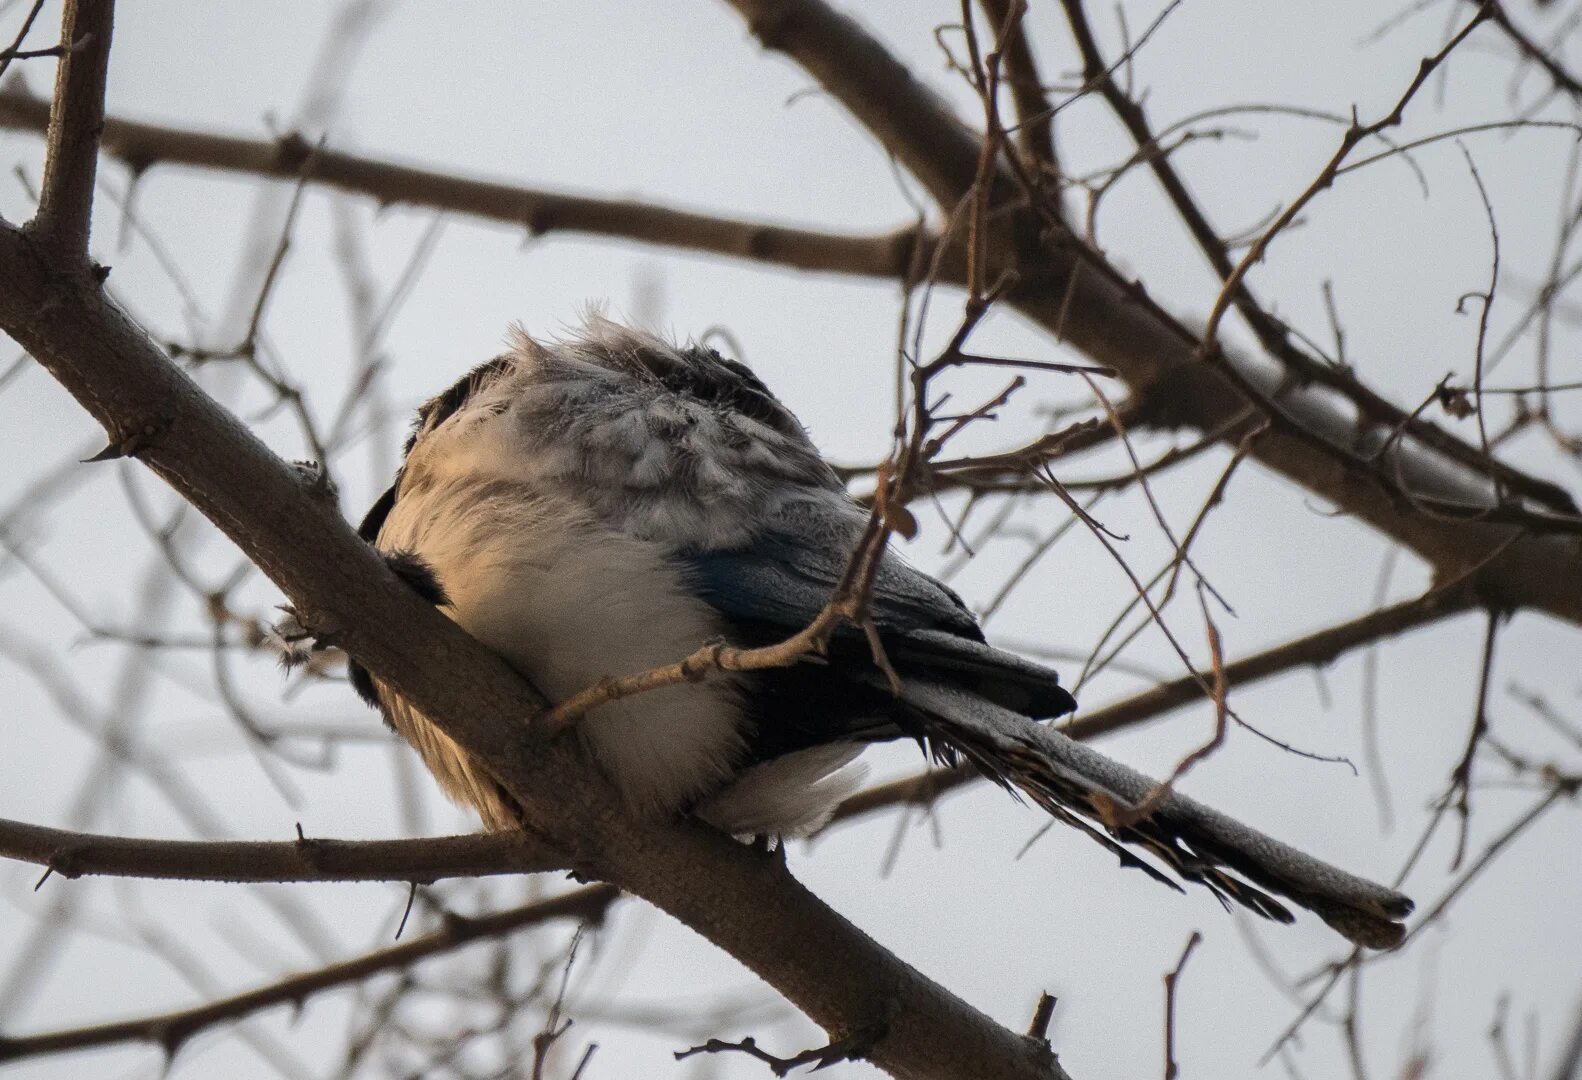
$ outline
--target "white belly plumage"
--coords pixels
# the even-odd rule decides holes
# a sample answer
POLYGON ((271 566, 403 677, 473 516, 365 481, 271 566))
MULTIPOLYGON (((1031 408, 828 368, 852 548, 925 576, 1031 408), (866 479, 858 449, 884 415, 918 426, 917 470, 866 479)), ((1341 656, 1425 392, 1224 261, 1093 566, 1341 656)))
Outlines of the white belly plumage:
MULTIPOLYGON (((432 569, 449 602, 442 610, 521 671, 551 700, 562 700, 606 677, 631 675, 676 662, 725 631, 716 612, 686 589, 662 545, 615 530, 533 467, 517 450, 518 420, 510 411, 477 410, 429 440, 410 458, 399 496, 378 536, 379 549, 415 553, 432 569)), ((743 770, 744 687, 732 676, 656 690, 602 705, 577 721, 583 741, 635 810, 650 812, 692 811, 729 832, 799 835, 815 830, 861 779, 855 770, 840 771, 861 749, 848 745, 817 748, 743 770)), ((450 797, 475 808, 492 829, 515 825, 509 804, 454 743, 418 712, 396 701, 391 720, 421 754, 450 797)))

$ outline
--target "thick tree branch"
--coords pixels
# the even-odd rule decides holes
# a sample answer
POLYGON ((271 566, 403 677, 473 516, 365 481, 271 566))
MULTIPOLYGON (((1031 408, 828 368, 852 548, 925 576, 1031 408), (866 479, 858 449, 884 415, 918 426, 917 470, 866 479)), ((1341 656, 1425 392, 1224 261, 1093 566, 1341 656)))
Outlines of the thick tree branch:
POLYGON ((113 0, 67 0, 63 23, 63 43, 68 48, 58 64, 55 103, 48 125, 47 147, 40 203, 32 228, 40 240, 85 261, 86 257, 100 134, 104 124, 106 87, 113 22, 113 0))
MULTIPOLYGON (((211 880, 257 881, 390 880, 425 882, 445 876, 527 872, 552 868, 523 836, 499 834, 366 842, 315 840, 279 843, 153 841, 90 836, 0 820, 0 854, 45 865, 65 876, 96 873, 211 880)), ((413 941, 186 1010, 77 1029, 0 1039, 0 1061, 124 1042, 153 1042, 171 1050, 199 1031, 281 1003, 302 1004, 311 994, 407 966, 422 958, 557 917, 597 918, 620 895, 612 886, 599 886, 484 917, 451 920, 439 931, 413 941)), ((1323 665, 1350 650, 1467 609, 1472 597, 1464 591, 1437 591, 1272 648, 1225 666, 1226 678, 1241 686, 1306 664, 1323 665)), ((1150 719, 1205 696, 1199 680, 1184 678, 1083 716, 1063 728, 1072 738, 1095 738, 1150 719)), ((852 821, 901 804, 926 803, 977 778, 975 771, 960 767, 878 786, 845 801, 834 821, 852 821)))
MULTIPOLYGON (((899 1076, 949 1076, 990 1070, 1010 1077, 1062 1075, 1046 1047, 994 1024, 883 950, 800 886, 777 860, 763 859, 700 825, 637 822, 626 813, 601 776, 564 740, 546 743, 528 737, 527 720, 543 711, 543 701, 501 662, 396 579, 301 473, 275 458, 237 421, 208 398, 108 301, 90 274, 51 263, 48 252, 14 229, 0 229, 0 271, 13 286, 0 296, 0 323, 53 373, 111 433, 110 452, 138 456, 230 535, 289 596, 305 626, 338 642, 432 718, 491 771, 522 809, 524 825, 586 875, 606 879, 661 907, 743 961, 838 1038, 884 1021, 889 1025, 870 1053, 874 1062, 899 1076), (524 718, 520 728, 499 721, 512 716, 524 718)), ((1336 873, 1227 819, 1172 795, 1168 812, 1198 821, 1249 849, 1275 850, 1291 876, 1336 873)), ((1131 798, 1150 790, 1151 781, 1106 763, 1107 785, 1131 798)))
MULTIPOLYGON (((0 819, 0 856, 34 863, 65 877, 96 875, 239 882, 396 881, 427 883, 446 877, 539 872, 563 868, 557 859, 520 834, 491 834, 376 841, 350 841, 312 838, 285 842, 156 840, 85 834, 0 819)), ((1437 590, 1282 644, 1225 665, 1225 679, 1236 688, 1308 665, 1323 666, 1349 651, 1468 610, 1476 603, 1472 592, 1462 589, 1437 590)), ((1079 741, 1097 738, 1155 719, 1206 696, 1202 681, 1188 675, 1077 717, 1060 729, 1079 741)), ((901 804, 923 802, 980 777, 971 767, 934 771, 872 788, 848 798, 835 813, 833 822, 851 821, 901 804)))
MULTIPOLYGON (((309 626, 340 641, 488 765, 523 808, 524 821, 576 865, 632 888, 737 955, 837 1036, 872 1025, 877 1011, 895 1017, 870 1056, 897 1075, 1053 1075, 1059 1071, 1046 1054, 991 1023, 902 965, 806 893, 780 869, 699 828, 633 823, 594 771, 566 744, 537 745, 499 718, 533 716, 544 704, 514 674, 402 587, 297 477, 192 385, 102 296, 87 273, 12 229, 0 231, 0 269, 9 287, 0 297, 0 320, 111 432, 111 452, 139 456, 229 533, 291 597, 309 626)), ((1057 245, 1046 261, 1030 266, 1017 301, 1057 333, 1128 372, 1136 385, 1154 385, 1171 365, 1191 373, 1182 416, 1197 423, 1239 401, 1231 388, 1190 364, 1196 345, 1188 334, 1089 252, 1057 245)), ((895 115, 895 99, 917 84, 848 22, 815 4, 742 4, 759 12, 756 28, 767 42, 791 48, 857 44, 848 56, 802 59, 816 75, 859 91, 855 108, 934 189, 945 190, 957 176, 954 136, 938 140, 939 162, 911 140, 936 132, 927 113, 895 115)), ((1578 548, 1553 546, 1557 538, 1516 539, 1512 529, 1455 521, 1456 533, 1434 560, 1442 571, 1473 565, 1493 551, 1480 584, 1510 603, 1534 603, 1578 619, 1582 600, 1552 597, 1578 579, 1578 548)), ((1279 393, 1283 406, 1312 395, 1329 410, 1309 435, 1261 456, 1419 549, 1433 552, 1447 524, 1413 506, 1392 505, 1387 489, 1359 499, 1347 493, 1360 477, 1313 440, 1349 447, 1357 436, 1333 401, 1306 390, 1279 393)), ((1421 473, 1444 490, 1443 501, 1477 507, 1488 503, 1487 485, 1401 439, 1386 461, 1404 481, 1421 473)), ((979 148, 966 134, 974 166, 979 148)))
POLYGON ((300 1009, 311 995, 364 980, 385 972, 405 969, 423 959, 450 952, 475 942, 501 937, 522 928, 564 918, 598 922, 621 893, 610 885, 597 885, 483 916, 470 917, 448 914, 438 930, 412 940, 190 1008, 86 1027, 18 1036, 0 1036, 0 1063, 54 1053, 129 1043, 147 1043, 159 1046, 171 1057, 190 1037, 218 1024, 237 1021, 261 1010, 286 1003, 300 1009))
MULTIPOLYGON (((901 279, 918 258, 928 261, 935 238, 911 225, 876 236, 850 236, 707 215, 644 202, 602 199, 454 175, 317 147, 297 133, 270 140, 254 140, 111 118, 104 122, 102 147, 137 174, 159 165, 182 165, 298 181, 308 169, 311 182, 374 198, 383 204, 407 204, 438 208, 519 226, 536 235, 559 231, 632 239, 647 243, 741 258, 803 270, 901 279)), ((0 89, 0 128, 41 131, 48 125, 50 108, 16 77, 0 89)), ((953 274, 947 260, 945 280, 953 274)))
POLYGON ((306 838, 293 841, 184 841, 95 835, 0 819, 0 856, 41 865, 52 874, 70 878, 99 875, 185 880, 244 882, 402 881, 426 884, 446 877, 545 872, 565 867, 523 833, 503 833, 370 841, 306 838))

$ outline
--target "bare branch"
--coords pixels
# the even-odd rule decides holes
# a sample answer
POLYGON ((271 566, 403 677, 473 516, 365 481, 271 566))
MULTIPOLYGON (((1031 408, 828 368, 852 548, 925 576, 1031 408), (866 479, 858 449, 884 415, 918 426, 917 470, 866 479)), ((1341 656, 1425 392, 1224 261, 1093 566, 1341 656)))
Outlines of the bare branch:
POLYGON ((877 1036, 878 1029, 857 1032, 822 1047, 812 1048, 787 1057, 780 1057, 763 1050, 751 1036, 734 1043, 718 1039, 710 1039, 703 1044, 675 1052, 673 1056, 678 1061, 702 1054, 738 1052, 763 1062, 776 1077, 784 1077, 804 1066, 812 1066, 812 1071, 817 1071, 836 1063, 857 1060, 863 1057, 877 1036))
MULTIPOLYGON (((1499 462, 1486 452, 1482 454, 1420 417, 1410 416, 1363 384, 1349 370, 1315 360, 1292 342, 1289 328, 1273 316, 1257 300, 1229 256, 1228 250, 1166 153, 1159 152, 1159 136, 1153 133, 1143 109, 1114 79, 1114 65, 1106 65, 1088 22, 1082 0, 1061 0, 1084 63, 1085 84, 1096 88, 1137 144, 1140 153, 1203 254, 1225 286, 1224 293, 1257 334, 1261 345, 1305 380, 1342 391, 1367 416, 1381 424, 1404 428, 1437 450, 1514 485, 1514 489, 1555 509, 1574 513, 1577 508, 1566 492, 1547 482, 1536 482, 1499 462)), ((1278 227, 1277 223, 1262 234, 1266 238, 1278 227)), ((1337 166, 1336 176, 1345 171, 1337 166)))
POLYGON ((972 189, 979 168, 980 140, 957 119, 946 104, 854 22, 818 0, 728 0, 765 48, 787 54, 832 92, 923 185, 940 207, 954 207, 972 189))
POLYGON ((1568 95, 1575 101, 1582 101, 1582 80, 1565 68, 1551 52, 1538 44, 1510 19, 1502 4, 1497 1, 1490 5, 1490 18, 1506 37, 1512 42, 1523 57, 1542 68, 1556 89, 1568 95))
POLYGON ((312 995, 369 979, 384 972, 406 969, 418 961, 480 941, 502 937, 525 927, 563 918, 598 921, 620 894, 613 886, 599 885, 483 916, 469 918, 449 913, 438 930, 405 943, 378 950, 187 1009, 80 1028, 18 1036, 0 1035, 0 1062, 125 1043, 148 1043, 160 1046, 169 1058, 194 1035, 220 1024, 230 1023, 276 1005, 289 1004, 300 1010, 312 995))
POLYGON ((400 881, 430 883, 445 877, 544 872, 563 868, 563 862, 521 833, 506 833, 369 841, 305 838, 294 841, 177 841, 94 835, 0 819, 0 856, 45 866, 51 874, 71 878, 99 875, 164 879, 241 882, 400 881))
POLYGON ((1059 170, 1052 127, 1053 119, 1044 90, 1043 82, 1033 54, 1023 14, 1012 20, 1013 8, 1019 6, 1025 10, 1025 0, 979 0, 996 34, 996 48, 1003 55, 1005 85, 1009 88, 1017 117, 1016 131, 1018 144, 1034 175, 1046 174, 1049 181, 1059 180, 1059 170))
POLYGON ((1479 685, 1472 723, 1464 751, 1453 770, 1447 799, 1453 799, 1460 826, 1456 851, 1452 863, 1452 869, 1458 869, 1464 856, 1470 823, 1472 772, 1478 750, 1489 730, 1488 707, 1500 613, 1492 610, 1487 613, 1480 667, 1479 685))
MULTIPOLYGON (((1486 475, 1497 474, 1508 488, 1569 514, 1570 497, 1556 487, 1489 460, 1468 464, 1478 452, 1431 426, 1411 426, 1433 452, 1410 445, 1397 446, 1395 469, 1383 474, 1354 458, 1338 473, 1336 448, 1355 444, 1354 423, 1322 393, 1286 383, 1275 399, 1294 426, 1260 442, 1256 458, 1381 529, 1450 574, 1500 546, 1511 534, 1498 526, 1502 519, 1542 530, 1565 526, 1565 519, 1536 517, 1517 511, 1486 512, 1486 475), (1454 515, 1460 520, 1426 520, 1419 506, 1454 515), (1391 476, 1415 493, 1415 504, 1400 497, 1391 476), (1438 459, 1441 452, 1468 466, 1463 472, 1438 459)), ((1245 405, 1218 376, 1192 363, 1200 345, 1193 336, 1093 254, 1060 242, 1046 254, 1048 267, 1025 266, 1014 303, 1034 319, 1099 360, 1119 368, 1136 391, 1152 386, 1168 375, 1173 386, 1171 419, 1214 430, 1245 405)), ((769 19, 769 24, 805 23, 797 33, 776 40, 827 76, 838 96, 904 151, 903 160, 925 156, 944 145, 947 155, 976 162, 970 134, 853 24, 834 15, 805 16, 816 0, 802 0, 794 17, 769 19), (892 104, 903 99, 915 108, 899 119, 888 114, 892 104), (869 60, 884 69, 871 74, 856 69, 869 60), (835 57, 803 56, 822 48, 833 50, 835 57)), ((585 211, 589 218, 566 225, 664 243, 678 243, 682 229, 696 227, 700 250, 717 250, 812 268, 895 275, 913 244, 759 233, 760 226, 708 218, 693 222, 638 212, 626 222, 613 204, 592 200, 590 206, 568 201, 565 211, 585 211), (755 249, 755 234, 775 237, 755 249)), ((1509 550, 1485 571, 1491 587, 1520 603, 1529 603, 1574 621, 1582 621, 1582 586, 1568 590, 1554 583, 1578 578, 1562 569, 1574 557, 1577 541, 1534 539, 1509 550)), ((523 192, 503 185, 478 185, 459 199, 454 178, 434 173, 413 173, 414 185, 390 198, 417 200, 516 221, 521 214, 501 211, 523 192)), ((271 175, 289 175, 309 148, 301 139, 265 144, 175 132, 171 151, 199 145, 203 161, 213 151, 244 150, 232 166, 271 175)), ((39 118, 22 116, 32 100, 12 89, 0 93, 0 122, 37 127, 39 118)), ((1227 358, 1244 382, 1281 387, 1280 382, 1239 357, 1227 358)), ((1377 412, 1376 395, 1357 386, 1334 386, 1368 416, 1377 412)), ((336 181, 354 190, 366 180, 347 158, 348 172, 336 181)), ((331 154, 326 168, 334 174, 340 159, 331 154)))
POLYGON ((1477 13, 1435 54, 1422 60, 1413 78, 1387 114, 1365 125, 1354 119, 1342 137, 1340 145, 1309 186, 1291 202, 1249 248, 1243 257, 1225 278, 1224 286, 1207 319, 1203 335, 1207 343, 1214 340, 1221 319, 1250 268, 1262 259, 1270 244, 1314 198, 1332 185, 1340 168, 1358 144, 1401 123, 1406 109, 1421 88, 1452 52, 1491 16, 1492 1, 1479 4, 1477 13))
POLYGON ((1175 1080, 1180 1072, 1175 1057, 1177 996, 1178 983, 1188 960, 1202 940, 1202 935, 1196 930, 1190 935, 1175 967, 1163 977, 1166 998, 1165 1007, 1165 1061, 1164 1080, 1175 1080))
POLYGON ((105 96, 114 14, 113 0, 67 0, 63 20, 63 41, 68 47, 58 66, 55 100, 50 116, 43 182, 38 210, 30 229, 40 240, 70 254, 79 264, 86 261, 99 142, 105 115, 105 96))
MULTIPOLYGON (((311 182, 371 197, 386 205, 408 204, 434 207, 523 227, 535 235, 562 232, 627 238, 653 244, 708 252, 805 270, 900 279, 917 257, 915 249, 931 250, 936 238, 911 225, 876 236, 848 236, 759 222, 735 220, 637 201, 604 199, 459 176, 317 147, 299 134, 286 134, 274 140, 255 140, 141 123, 111 116, 104 124, 102 146, 138 175, 160 164, 183 165, 297 181, 312 156, 311 182)), ((48 107, 15 79, 0 89, 0 128, 41 131, 48 120, 48 107)), ((948 259, 943 274, 948 281, 961 270, 948 259)))
POLYGON ((24 58, 26 51, 22 47, 44 5, 45 0, 34 0, 29 11, 10 46, 0 53, 0 77, 3 77, 14 59, 24 58))
POLYGON ((1548 1080, 1578 1080, 1582 1075, 1582 1006, 1579 1006, 1568 1033, 1566 1041, 1555 1062, 1553 1070, 1549 1074, 1548 1080))

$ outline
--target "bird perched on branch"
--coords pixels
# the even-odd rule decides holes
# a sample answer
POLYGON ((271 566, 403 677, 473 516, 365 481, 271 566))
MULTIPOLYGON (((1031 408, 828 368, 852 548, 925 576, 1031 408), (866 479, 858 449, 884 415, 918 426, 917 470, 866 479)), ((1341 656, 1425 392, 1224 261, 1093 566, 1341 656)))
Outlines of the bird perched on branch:
MULTIPOLYGON (((680 347, 596 317, 565 340, 541 343, 517 332, 505 354, 482 365, 421 407, 397 479, 370 510, 359 531, 404 579, 556 701, 681 662, 712 641, 740 648, 772 646, 806 630, 837 593, 869 522, 792 415, 747 367, 699 345, 680 347)), ((1314 911, 1353 940, 1380 947, 1395 943, 1412 902, 1402 895, 1339 871, 1155 784, 1039 723, 1076 707, 1053 671, 991 647, 957 595, 890 552, 875 551, 858 626, 844 620, 789 666, 717 671, 627 696, 605 694, 573 722, 579 738, 637 812, 689 813, 733 834, 802 836, 818 829, 861 778, 851 763, 869 742, 908 737, 945 762, 963 759, 1167 884, 1195 882, 1270 919, 1292 921, 1276 893, 1314 911)), ((512 800, 439 727, 354 663, 353 684, 419 752, 443 789, 497 830, 518 824, 512 800)))

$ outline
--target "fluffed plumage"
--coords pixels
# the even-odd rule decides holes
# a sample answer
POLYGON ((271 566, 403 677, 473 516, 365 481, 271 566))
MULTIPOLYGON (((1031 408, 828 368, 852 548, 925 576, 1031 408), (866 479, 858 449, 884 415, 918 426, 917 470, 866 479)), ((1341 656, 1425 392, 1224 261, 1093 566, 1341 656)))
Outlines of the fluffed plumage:
MULTIPOLYGON (((867 521, 793 416, 746 367, 699 346, 681 347, 595 318, 569 339, 542 345, 517 332, 506 354, 481 366, 421 408, 401 471, 360 527, 398 573, 487 646, 504 656, 553 700, 562 700, 606 677, 631 675, 676 662, 712 639, 748 646, 777 642, 803 628, 829 599, 867 521)), ((861 778, 851 761, 868 742, 911 736, 945 762, 963 758, 1168 884, 1167 870, 1272 919, 1292 920, 1273 892, 1315 911, 1347 936, 1370 945, 1392 944, 1412 903, 1404 896, 1327 866, 1175 794, 1138 822, 1121 825, 1111 811, 1140 803, 1153 783, 1039 723, 1076 708, 1053 671, 988 646, 975 620, 955 593, 887 551, 870 596, 870 614, 903 688, 899 695, 874 664, 867 638, 853 627, 838 631, 822 661, 668 687, 600 706, 576 722, 579 735, 637 812, 690 812, 734 834, 804 835, 818 829, 861 778)), ((513 804, 447 736, 385 686, 354 665, 353 682, 419 752, 445 791, 498 829, 516 824, 513 804)))

